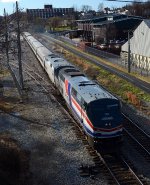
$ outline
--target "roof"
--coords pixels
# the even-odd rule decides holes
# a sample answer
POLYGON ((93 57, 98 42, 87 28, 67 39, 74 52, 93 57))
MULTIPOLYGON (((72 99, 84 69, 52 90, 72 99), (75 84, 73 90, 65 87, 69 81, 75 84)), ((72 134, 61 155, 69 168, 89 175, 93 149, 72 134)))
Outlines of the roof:
POLYGON ((79 78, 80 77, 75 77, 70 79, 70 82, 73 86, 76 91, 81 95, 82 95, 83 99, 88 103, 90 103, 90 102, 98 99, 102 99, 106 98, 111 99, 117 99, 103 88, 94 82, 88 79, 87 77, 82 76, 79 78))
POLYGON ((66 76, 68 77, 66 78, 70 78, 80 76, 86 76, 76 68, 65 68, 61 70, 61 73, 65 75, 66 76))
POLYGON ((112 17, 116 19, 118 17, 127 17, 127 15, 120 14, 116 14, 115 13, 111 14, 105 14, 101 16, 92 18, 91 19, 77 20, 77 22, 98 22, 99 21, 100 23, 101 19, 103 22, 103 20, 107 20, 108 17, 112 17))
POLYGON ((33 46, 36 48, 34 49, 38 49, 40 47, 44 47, 40 42, 36 41, 31 41, 33 46))
POLYGON ((24 32, 22 33, 26 36, 25 37, 31 36, 32 35, 28 32, 24 32))
POLYGON ((117 99, 103 88, 101 87, 97 84, 89 79, 81 72, 77 69, 76 68, 68 69, 66 68, 61 70, 61 74, 68 80, 71 85, 83 98, 87 103, 91 103, 90 102, 98 99, 102 99, 106 98, 111 99, 117 99))
POLYGON ((102 25, 109 24, 118 23, 127 21, 128 24, 128 21, 142 21, 143 19, 142 18, 130 17, 125 17, 127 18, 123 18, 109 21, 107 20, 108 21, 98 22, 93 24, 94 26, 98 25, 102 25))
POLYGON ((67 61, 60 58, 54 59, 54 60, 47 61, 47 65, 49 63, 49 65, 52 64, 53 68, 55 69, 61 66, 66 66, 67 65, 67 66, 72 66, 70 63, 67 62, 67 61), (57 59, 58 59, 58 60, 57 59), (57 60, 57 61, 56 60, 57 60))
POLYGON ((29 36, 26 37, 28 41, 33 42, 40 42, 38 41, 33 37, 29 35, 29 36))
POLYGON ((52 53, 51 51, 44 47, 39 47, 41 48, 37 48, 38 52, 41 56, 46 57, 52 53))
POLYGON ((146 25, 150 28, 150 20, 149 19, 145 19, 142 21, 144 21, 146 25))

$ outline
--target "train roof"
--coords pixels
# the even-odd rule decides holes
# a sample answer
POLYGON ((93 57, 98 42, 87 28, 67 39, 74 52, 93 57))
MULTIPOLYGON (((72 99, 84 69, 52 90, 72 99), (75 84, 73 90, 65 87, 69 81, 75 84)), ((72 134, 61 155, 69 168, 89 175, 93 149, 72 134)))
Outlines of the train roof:
POLYGON ((28 38, 27 36, 27 42, 28 40, 29 44, 33 44, 33 42, 34 42, 38 43, 39 42, 35 39, 29 36, 28 38))
POLYGON ((45 57, 46 57, 51 54, 53 53, 45 47, 39 47, 41 48, 37 48, 38 53, 42 56, 45 57))
POLYGON ((83 99, 88 103, 95 100, 102 99, 106 99, 104 98, 111 99, 118 99, 112 95, 107 91, 103 88, 94 82, 90 80, 87 79, 89 78, 84 78, 86 79, 79 77, 81 78, 75 79, 71 79, 71 81, 73 84, 73 86, 80 95, 82 95, 83 99))
POLYGON ((28 32, 23 32, 23 34, 26 38, 27 37, 32 35, 28 32))
POLYGON ((33 41, 39 42, 33 37, 34 36, 29 35, 27 38, 27 40, 34 42, 33 41))
POLYGON ((51 52, 52 53, 47 56, 47 60, 50 60, 54 58, 59 58, 58 55, 55 54, 51 52))
POLYGON ((66 79, 70 78, 68 79, 75 77, 82 76, 86 76, 76 68, 75 67, 73 68, 65 68, 61 70, 61 72, 63 75, 64 77, 65 75, 65 78, 68 78, 66 79))
POLYGON ((40 42, 36 41, 31 41, 33 46, 36 48, 34 49, 43 48, 41 47, 45 48, 45 46, 43 46, 40 42))
POLYGON ((100 99, 108 98, 109 99, 117 99, 103 88, 94 82, 90 80, 81 72, 78 69, 74 68, 65 68, 60 71, 63 76, 70 82, 73 87, 83 98, 87 103, 100 99))
POLYGON ((67 66, 65 65, 70 66, 74 66, 72 65, 65 60, 60 58, 55 58, 54 60, 48 61, 47 62, 47 63, 52 64, 53 68, 55 69, 61 66, 67 66))

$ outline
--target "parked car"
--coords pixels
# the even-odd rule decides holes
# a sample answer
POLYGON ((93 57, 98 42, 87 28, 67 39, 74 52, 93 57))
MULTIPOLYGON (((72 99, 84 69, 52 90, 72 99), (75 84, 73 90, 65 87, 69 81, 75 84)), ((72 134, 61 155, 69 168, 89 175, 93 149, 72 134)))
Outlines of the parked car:
POLYGON ((97 48, 104 50, 106 50, 108 46, 107 44, 101 44, 97 46, 99 47, 97 48))

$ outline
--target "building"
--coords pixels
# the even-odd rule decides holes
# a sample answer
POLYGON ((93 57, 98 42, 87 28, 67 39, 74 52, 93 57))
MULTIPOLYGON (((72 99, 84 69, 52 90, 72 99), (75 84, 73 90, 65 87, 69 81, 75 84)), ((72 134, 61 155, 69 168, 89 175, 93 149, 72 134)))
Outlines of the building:
POLYGON ((108 16, 106 21, 104 21, 96 23, 93 24, 93 29, 92 33, 95 41, 98 43, 109 43, 111 39, 112 40, 120 40, 122 41, 127 39, 127 30, 134 29, 142 22, 142 19, 137 17, 128 16, 124 15, 120 15, 119 17, 117 16, 108 16))
MULTIPOLYGON (((130 52, 131 66, 136 68, 140 68, 142 70, 146 70, 144 71, 150 72, 150 20, 144 19, 141 23, 135 30, 133 33, 133 37, 130 40, 130 52)), ((121 56, 126 63, 127 61, 128 55, 128 51, 129 43, 127 42, 122 46, 121 51, 121 56)))
POLYGON ((77 22, 78 26, 78 30, 82 30, 83 32, 83 36, 84 40, 90 41, 93 40, 98 44, 99 43, 107 43, 111 40, 115 40, 119 39, 123 40, 127 38, 127 34, 126 31, 130 29, 134 29, 140 24, 143 19, 139 17, 125 15, 123 14, 104 14, 104 15, 92 19, 82 20, 78 20, 77 22))
POLYGON ((44 19, 47 19, 48 18, 57 16, 70 15, 74 14, 74 8, 53 8, 53 6, 51 5, 44 5, 44 9, 29 9, 25 10, 27 11, 27 16, 31 19, 33 19, 37 17, 44 19))

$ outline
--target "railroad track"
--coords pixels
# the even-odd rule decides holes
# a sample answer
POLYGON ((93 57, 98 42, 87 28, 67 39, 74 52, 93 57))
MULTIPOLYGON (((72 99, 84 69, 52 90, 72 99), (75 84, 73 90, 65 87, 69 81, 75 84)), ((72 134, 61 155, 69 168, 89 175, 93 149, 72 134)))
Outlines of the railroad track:
MULTIPOLYGON (((89 145, 86 137, 82 128, 75 120, 69 112, 65 105, 65 108, 64 106, 64 102, 63 98, 59 95, 58 95, 57 91, 52 84, 47 82, 43 77, 36 72, 35 73, 35 69, 31 69, 34 68, 24 63, 25 67, 24 72, 38 84, 36 85, 40 85, 50 98, 56 101, 60 105, 61 105, 62 109, 65 113, 64 120, 62 121, 68 121, 72 124, 74 125, 74 129, 76 133, 77 139, 81 139, 89 153, 93 159, 95 165, 91 166, 85 166, 81 165, 79 169, 81 177, 82 176, 89 176, 94 179, 95 177, 98 181, 98 174, 103 172, 105 176, 109 179, 109 183, 112 184, 124 185, 127 184, 127 185, 138 184, 142 185, 146 183, 142 182, 143 181, 138 178, 129 165, 121 156, 111 155, 102 155, 95 150, 90 146, 89 145)), ((49 126, 49 124, 38 124, 41 126, 49 126)), ((17 65, 13 64, 13 66, 17 67, 17 65)))
POLYGON ((124 135, 130 140, 132 144, 142 155, 149 163, 150 161, 150 136, 145 132, 136 124, 132 121, 126 116, 123 113, 124 119, 125 117, 124 130, 124 135))
MULTIPOLYGON (((123 115, 125 118, 124 130, 124 134, 129 140, 130 138, 130 141, 140 152, 149 162, 150 160, 150 136, 149 136, 141 129, 128 118, 123 113, 123 115)), ((51 42, 51 41, 52 40, 48 41, 51 42)))
POLYGON ((91 147, 89 145, 86 137, 82 128, 76 121, 72 116, 67 108, 63 99, 59 94, 58 96, 57 90, 53 87, 52 83, 51 85, 47 85, 47 82, 37 73, 33 70, 31 70, 31 67, 26 65, 27 69, 31 72, 27 72, 29 76, 35 80, 35 82, 42 86, 43 89, 49 94, 51 94, 51 98, 55 99, 62 108, 66 115, 64 119, 75 125, 74 129, 76 133, 78 139, 82 140, 82 141, 86 147, 92 157, 94 162, 95 162, 95 165, 90 167, 82 166, 79 168, 81 176, 85 176, 86 175, 91 177, 94 178, 96 177, 96 174, 100 173, 102 169, 105 174, 110 180, 110 184, 124 184, 122 185, 129 184, 141 184, 139 185, 146 184, 142 182, 143 179, 141 180, 138 178, 129 165, 122 157, 114 155, 102 155, 95 150, 91 147))
MULTIPOLYGON (((74 129, 76 133, 77 139, 81 139, 83 143, 87 149, 93 160, 95 164, 94 166, 81 166, 79 169, 81 177, 82 176, 89 176, 94 179, 98 177, 98 174, 102 172, 109 180, 110 184, 138 184, 142 185, 143 184, 141 181, 135 174, 131 169, 127 163, 119 156, 119 158, 115 156, 107 155, 103 156, 91 147, 90 147, 82 129, 77 123, 69 112, 66 106, 64 108, 64 102, 63 98, 59 95, 58 94, 55 89, 51 83, 48 85, 44 78, 32 69, 33 68, 26 64, 25 63, 26 69, 24 69, 24 72, 32 78, 35 82, 36 84, 41 86, 43 90, 47 93, 48 97, 50 94, 50 98, 54 97, 53 98, 62 108, 65 113, 64 119, 63 121, 69 120, 70 123, 74 125, 74 129)), ((40 126, 49 126, 49 124, 41 124, 39 123, 40 126)), ((17 67, 14 63, 13 66, 17 67)))
POLYGON ((133 184, 140 185, 144 184, 137 176, 133 171, 129 165, 122 157, 118 156, 112 156, 107 155, 102 157, 104 158, 107 168, 110 172, 114 178, 116 182, 116 184, 121 185, 130 185, 128 184, 132 185, 133 184))
POLYGON ((134 172, 131 167, 126 160, 122 158, 122 156, 117 155, 105 154, 101 154, 88 145, 88 143, 87 141, 79 131, 76 132, 79 138, 82 139, 82 140, 86 147, 88 151, 92 157, 95 164, 96 165, 90 166, 83 166, 82 164, 79 170, 80 170, 80 175, 84 177, 87 176, 89 176, 94 179, 97 179, 97 174, 100 173, 104 173, 104 174, 109 180, 109 184, 126 185, 144 185, 148 184, 144 181, 144 179, 139 178, 134 172))
POLYGON ((88 166, 81 166, 80 169, 81 176, 90 176, 92 179, 98 173, 99 173, 103 172, 108 179, 110 184, 125 185, 148 185, 148 183, 142 177, 138 177, 132 169, 132 167, 130 163, 120 155, 102 154, 99 152, 98 152, 91 147, 89 146, 88 142, 84 137, 82 134, 83 133, 82 128, 77 125, 80 131, 80 133, 77 129, 77 134, 79 139, 83 139, 82 140, 91 156, 93 157, 93 161, 95 162, 95 165, 90 167, 88 166), (109 172, 109 176, 108 174, 109 172))

